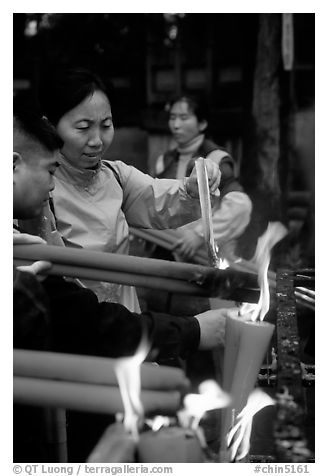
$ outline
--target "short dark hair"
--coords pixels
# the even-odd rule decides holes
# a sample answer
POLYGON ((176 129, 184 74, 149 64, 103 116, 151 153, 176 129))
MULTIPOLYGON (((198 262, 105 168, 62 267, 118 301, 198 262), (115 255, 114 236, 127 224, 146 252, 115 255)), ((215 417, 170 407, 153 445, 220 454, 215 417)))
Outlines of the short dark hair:
POLYGON ((53 125, 44 117, 42 117, 36 105, 30 100, 19 96, 14 98, 13 117, 14 115, 14 128, 40 144, 46 149, 51 152, 61 149, 63 145, 63 141, 57 133, 53 125))
POLYGON ((95 73, 83 68, 68 68, 70 69, 59 70, 51 73, 51 75, 44 77, 41 82, 38 97, 42 113, 56 126, 63 115, 74 108, 84 100, 96 91, 101 91, 107 96, 109 103, 112 88, 111 84, 101 78, 95 73))
POLYGON ((197 117, 198 121, 209 120, 209 109, 207 101, 205 98, 199 96, 199 97, 189 94, 181 94, 177 95, 170 100, 166 107, 168 113, 175 103, 183 101, 186 102, 189 108, 193 113, 197 117))

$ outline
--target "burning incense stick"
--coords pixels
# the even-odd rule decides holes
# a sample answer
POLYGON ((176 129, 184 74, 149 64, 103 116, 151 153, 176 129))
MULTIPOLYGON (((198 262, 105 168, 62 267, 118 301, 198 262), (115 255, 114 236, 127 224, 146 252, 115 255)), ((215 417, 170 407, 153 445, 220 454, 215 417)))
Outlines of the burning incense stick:
POLYGON ((139 423, 143 423, 144 411, 143 406, 140 399, 141 387, 140 368, 149 351, 149 343, 144 333, 138 347, 138 348, 133 356, 127 357, 122 357, 115 359, 114 366, 114 370, 116 374, 124 406, 124 418, 123 422, 125 430, 129 432, 133 437, 138 438, 139 423))

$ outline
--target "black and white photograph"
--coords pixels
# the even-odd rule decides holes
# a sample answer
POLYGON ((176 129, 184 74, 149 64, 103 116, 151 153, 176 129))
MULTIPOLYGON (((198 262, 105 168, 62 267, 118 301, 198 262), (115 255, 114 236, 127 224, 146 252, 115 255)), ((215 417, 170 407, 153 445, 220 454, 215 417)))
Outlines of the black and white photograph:
POLYGON ((310 4, 307 12, 269 11, 178 13, 105 13, 112 9, 103 3, 103 13, 23 13, 22 9, 12 12, 13 79, 13 204, 12 385, 12 456, 9 474, 118 474, 143 473, 190 474, 193 468, 216 475, 222 463, 227 474, 249 470, 253 473, 313 473, 316 461, 315 380, 316 335, 315 314, 315 41, 317 13, 310 4))

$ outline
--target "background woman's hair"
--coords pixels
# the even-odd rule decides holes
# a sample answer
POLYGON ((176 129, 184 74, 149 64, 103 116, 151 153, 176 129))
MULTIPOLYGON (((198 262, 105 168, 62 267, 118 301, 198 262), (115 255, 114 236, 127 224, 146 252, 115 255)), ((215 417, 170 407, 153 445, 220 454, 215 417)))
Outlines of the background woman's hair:
POLYGON ((175 103, 183 101, 186 102, 189 108, 197 118, 199 122, 203 120, 209 121, 209 110, 207 102, 204 98, 188 94, 179 94, 181 95, 174 96, 169 102, 166 107, 168 113, 175 103))

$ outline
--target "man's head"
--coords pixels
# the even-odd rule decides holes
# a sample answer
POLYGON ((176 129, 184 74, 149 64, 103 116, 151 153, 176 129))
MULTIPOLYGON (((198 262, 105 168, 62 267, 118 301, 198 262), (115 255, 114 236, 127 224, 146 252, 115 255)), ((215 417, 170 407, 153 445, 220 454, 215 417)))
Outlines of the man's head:
POLYGON ((14 218, 26 219, 36 217, 41 211, 44 204, 49 199, 49 193, 54 187, 53 175, 58 165, 58 155, 62 142, 55 130, 48 121, 42 118, 36 113, 14 102, 13 161, 13 202, 14 218))

